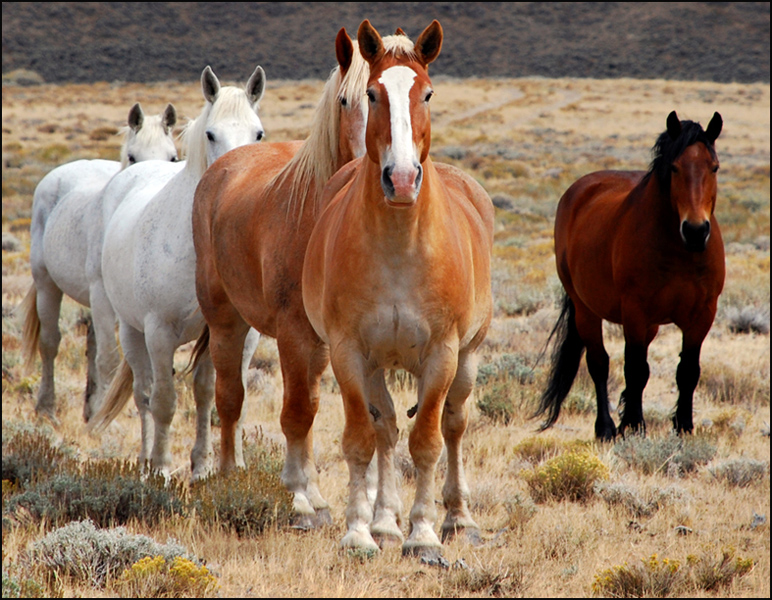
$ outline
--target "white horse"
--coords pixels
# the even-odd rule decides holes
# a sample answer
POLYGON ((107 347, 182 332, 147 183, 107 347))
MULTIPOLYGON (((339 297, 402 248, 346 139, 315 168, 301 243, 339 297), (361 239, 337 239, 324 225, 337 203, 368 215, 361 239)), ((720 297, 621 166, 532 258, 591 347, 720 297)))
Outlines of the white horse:
MULTIPOLYGON (((257 67, 248 82, 246 91, 233 87, 222 87, 208 66, 200 78, 206 103, 202 114, 183 131, 183 144, 187 158, 185 168, 177 173, 160 189, 132 189, 122 197, 107 225, 102 256, 102 278, 108 297, 119 318, 121 343, 131 374, 124 364, 117 374, 101 408, 90 425, 95 430, 103 429, 120 411, 128 398, 128 384, 133 376, 133 395, 142 420, 142 446, 140 461, 150 458, 152 468, 167 474, 170 466, 169 433, 176 406, 173 373, 174 352, 179 346, 197 338, 204 326, 195 291, 195 257, 192 236, 191 216, 194 193, 199 180, 208 166, 228 150, 262 140, 264 130, 256 113, 257 103, 263 94, 265 78, 261 67, 257 67)), ((210 422, 214 391, 214 372, 211 359, 200 362, 194 371, 194 396, 197 408, 197 439, 191 454, 192 480, 203 478, 211 472, 212 448, 210 422)), ((260 336, 254 331, 247 340, 243 356, 243 374, 260 336)), ((163 171, 169 173, 175 168, 164 165, 163 171)))
MULTIPOLYGON (((86 274, 86 263, 93 230, 101 230, 101 192, 113 176, 129 165, 148 160, 177 161, 177 151, 171 134, 177 118, 175 107, 169 104, 161 115, 146 117, 138 102, 130 109, 120 162, 100 159, 75 161, 55 168, 42 179, 34 192, 32 213, 30 257, 33 283, 22 305, 25 322, 22 347, 27 367, 31 368, 38 350, 42 360, 42 377, 37 399, 36 411, 55 419, 54 363, 61 337, 58 323, 62 298, 66 294, 84 306, 91 306, 93 296, 86 274)), ((98 344, 97 353, 89 352, 89 374, 84 407, 84 418, 89 421, 119 361, 113 318, 112 330, 98 344)))

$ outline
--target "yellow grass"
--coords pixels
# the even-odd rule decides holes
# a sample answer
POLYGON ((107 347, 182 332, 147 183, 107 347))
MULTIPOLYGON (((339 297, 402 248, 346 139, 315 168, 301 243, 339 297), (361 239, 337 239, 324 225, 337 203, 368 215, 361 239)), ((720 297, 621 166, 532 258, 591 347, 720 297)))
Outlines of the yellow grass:
MULTIPOLYGON (((498 210, 494 269, 495 319, 480 353, 481 365, 510 352, 533 366, 557 314, 554 303, 558 289, 551 249, 552 214, 560 194, 577 176, 601 168, 647 168, 651 148, 670 111, 706 124, 715 109, 722 113, 726 125, 717 145, 721 163, 718 213, 729 249, 727 291, 702 354, 703 373, 726 373, 750 387, 735 404, 722 405, 700 387, 694 403, 697 429, 717 435, 717 453, 711 464, 681 478, 664 472, 642 476, 615 457, 611 446, 593 443, 594 412, 565 411, 549 436, 559 450, 582 442, 609 468, 609 480, 640 488, 680 486, 684 495, 649 516, 637 518, 595 496, 585 503, 552 500, 537 505, 533 517, 516 524, 506 506, 515 498, 530 497, 524 472, 535 467, 514 448, 535 438, 536 423, 527 419, 529 403, 537 398, 546 374, 540 364, 531 384, 512 384, 517 411, 507 427, 484 418, 472 397, 470 426, 463 444, 474 513, 486 543, 475 548, 460 540, 447 543, 442 554, 451 564, 464 562, 469 568, 444 570, 401 556, 398 548, 388 548, 372 559, 351 556, 337 547, 343 533, 348 473, 339 448, 344 414, 330 373, 326 373, 314 437, 322 492, 330 503, 334 525, 311 533, 275 529, 248 541, 183 520, 137 531, 164 543, 170 535, 206 561, 222 596, 423 597, 510 595, 583 597, 590 595, 596 575, 626 562, 631 565, 654 555, 685 564, 689 555, 715 555, 730 546, 756 566, 721 592, 723 596, 770 597, 769 524, 751 528, 754 513, 770 516, 769 476, 746 488, 733 487, 712 477, 707 467, 737 457, 769 461, 769 396, 769 335, 731 333, 722 311, 729 305, 754 305, 769 311, 769 204, 770 86, 666 81, 536 79, 436 80, 433 104, 433 150, 438 159, 456 163, 479 179, 493 197, 508 198, 513 208, 498 210), (679 535, 677 526, 689 527, 690 535, 679 535)), ((102 84, 3 88, 3 230, 21 241, 18 251, 3 253, 3 423, 36 422, 34 403, 39 372, 22 372, 19 359, 19 323, 13 312, 29 287, 29 221, 33 186, 60 158, 118 157, 119 139, 104 133, 124 124, 130 106, 138 100, 150 114, 173 102, 181 116, 195 118, 203 102, 198 83, 102 84)), ((136 457, 139 447, 139 421, 132 405, 99 437, 85 435, 81 414, 85 382, 84 331, 76 325, 81 308, 66 298, 62 310, 63 339, 57 364, 58 438, 79 447, 82 458, 136 457)), ((323 81, 269 82, 260 113, 270 142, 305 137, 323 81)), ((263 369, 251 371, 245 423, 250 437, 259 427, 270 440, 282 441, 279 419, 282 386, 275 343, 264 337, 258 351, 263 369)), ((675 327, 664 327, 650 349, 651 378, 645 392, 644 411, 651 411, 649 435, 666 436, 669 411, 673 408, 680 335, 675 327)), ((196 416, 188 379, 180 378, 172 448, 177 478, 187 478, 196 416)), ((33 525, 4 532, 3 568, 16 564, 25 547, 46 532, 33 525)), ((395 388, 400 439, 397 459, 409 465, 406 438, 411 425, 405 413, 416 399, 408 384, 395 388)), ((616 401, 622 388, 623 339, 617 327, 606 328, 611 363, 610 395, 616 401)), ((67 596, 109 597, 112 592, 70 583, 62 590, 67 596)), ((402 490, 406 521, 413 494, 413 479, 404 476, 402 490)), ((592 386, 584 374, 573 392, 592 398, 592 386)), ((191 347, 183 347, 175 360, 177 373, 183 372, 191 347)), ((438 501, 444 470, 440 463, 436 488, 438 501)), ((707 591, 690 590, 688 595, 709 596, 707 591)))

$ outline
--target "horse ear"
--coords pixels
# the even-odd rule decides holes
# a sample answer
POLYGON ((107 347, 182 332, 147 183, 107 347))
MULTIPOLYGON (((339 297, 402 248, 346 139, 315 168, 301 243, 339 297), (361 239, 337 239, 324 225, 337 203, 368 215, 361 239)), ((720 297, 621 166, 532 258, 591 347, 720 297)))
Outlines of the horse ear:
POLYGON ((209 65, 203 71, 201 77, 201 82, 203 94, 206 100, 211 103, 215 103, 214 102, 220 89, 220 84, 218 79, 209 65))
POLYGON ((136 103, 130 110, 128 118, 128 125, 134 132, 138 132, 141 128, 143 124, 144 120, 144 114, 142 109, 140 103, 136 103))
POLYGON ((247 83, 246 90, 247 95, 251 103, 254 104, 258 102, 262 97, 264 93, 266 80, 265 73, 261 66, 258 65, 250 77, 247 83))
POLYGON ((360 52, 365 60, 371 64, 383 54, 383 45, 381 37, 366 18, 359 26, 357 37, 360 52))
POLYGON ((338 32, 335 43, 336 55, 337 60, 340 66, 340 71, 341 75, 345 75, 352 63, 354 50, 353 43, 344 26, 338 32))
POLYGON ((673 140, 677 139, 681 132, 681 124, 676 113, 676 111, 672 111, 667 118, 667 131, 671 139, 673 140))
POLYGON ((406 32, 400 27, 398 27, 395 32, 395 35, 406 36, 407 36, 406 32))
POLYGON ((706 131, 706 135, 713 144, 720 134, 723 126, 723 121, 721 115, 717 112, 715 112, 712 118, 707 127, 706 131))
POLYGON ((426 66, 435 60, 439 54, 441 49, 443 37, 443 31, 439 22, 435 19, 421 34, 415 44, 415 49, 418 56, 425 66, 426 66))
POLYGON ((169 103, 166 108, 163 114, 162 122, 165 129, 168 133, 175 125, 177 121, 177 115, 176 110, 173 104, 169 103))

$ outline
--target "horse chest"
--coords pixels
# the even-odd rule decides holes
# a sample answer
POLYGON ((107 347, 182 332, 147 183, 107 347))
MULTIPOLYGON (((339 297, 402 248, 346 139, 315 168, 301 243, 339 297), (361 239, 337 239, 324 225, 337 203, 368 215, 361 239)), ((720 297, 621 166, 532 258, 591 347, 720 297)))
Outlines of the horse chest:
POLYGON ((364 315, 360 324, 359 336, 364 348, 363 354, 373 368, 402 368, 414 372, 421 364, 432 336, 431 323, 412 302, 402 302, 386 302, 378 305, 364 315))

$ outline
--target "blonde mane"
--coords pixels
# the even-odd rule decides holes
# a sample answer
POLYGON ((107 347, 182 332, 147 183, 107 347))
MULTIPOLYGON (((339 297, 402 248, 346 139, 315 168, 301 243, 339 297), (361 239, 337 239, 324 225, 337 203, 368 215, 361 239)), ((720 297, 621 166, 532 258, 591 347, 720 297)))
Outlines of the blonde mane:
MULTIPOLYGON (((327 81, 313 118, 310 133, 299 151, 267 185, 268 193, 291 178, 289 192, 288 215, 292 212, 293 206, 298 203, 297 217, 302 215, 312 184, 315 183, 316 195, 311 204, 315 206, 325 184, 335 171, 339 143, 340 125, 340 100, 345 99, 348 106, 363 100, 369 77, 369 65, 362 57, 359 51, 357 42, 353 41, 354 49, 352 63, 342 81, 339 66, 335 67, 327 81)), ((396 55, 406 54, 413 55, 414 43, 406 35, 391 35, 383 38, 384 49, 396 55)))
POLYGON ((339 65, 333 69, 325 85, 313 118, 309 135, 297 153, 267 185, 268 192, 289 181, 289 190, 288 215, 292 212, 293 204, 298 203, 298 217, 302 214, 311 186, 315 183, 316 197, 311 201, 315 205, 325 183, 334 174, 338 152, 340 129, 340 101, 344 98, 349 106, 362 101, 369 76, 369 66, 361 56, 355 41, 351 65, 342 81, 339 65))
POLYGON ((251 122, 257 106, 251 105, 244 90, 234 86, 224 86, 218 91, 214 104, 206 102, 199 117, 187 123, 179 137, 182 143, 183 157, 187 161, 185 169, 190 171, 199 180, 208 167, 206 130, 209 122, 216 121, 238 119, 247 123, 251 122))

